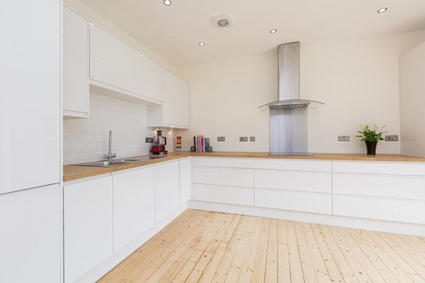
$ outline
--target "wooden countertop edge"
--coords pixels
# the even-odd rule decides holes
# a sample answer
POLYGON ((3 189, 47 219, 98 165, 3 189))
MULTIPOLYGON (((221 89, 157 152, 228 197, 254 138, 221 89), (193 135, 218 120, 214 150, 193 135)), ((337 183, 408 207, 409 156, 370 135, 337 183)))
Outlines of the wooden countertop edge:
POLYGON ((407 156, 403 155, 384 155, 370 156, 359 154, 314 154, 311 156, 274 156, 267 153, 225 152, 202 153, 181 152, 177 153, 169 153, 168 156, 161 158, 109 168, 93 167, 70 165, 65 165, 63 181, 66 182, 101 175, 144 166, 173 160, 190 156, 211 157, 247 158, 259 158, 282 159, 293 159, 316 160, 355 161, 360 161, 407 162, 425 162, 425 158, 407 156))

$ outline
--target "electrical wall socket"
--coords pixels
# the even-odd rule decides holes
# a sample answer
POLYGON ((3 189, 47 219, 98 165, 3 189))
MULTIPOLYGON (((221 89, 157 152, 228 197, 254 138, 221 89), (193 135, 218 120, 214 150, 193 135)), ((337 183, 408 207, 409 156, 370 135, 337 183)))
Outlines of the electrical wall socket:
POLYGON ((255 142, 255 136, 250 136, 250 142, 255 142))
POLYGON ((398 135, 385 135, 385 141, 398 141, 398 135))
POLYGON ((248 142, 248 137, 244 136, 245 137, 240 137, 239 140, 241 142, 248 142))
POLYGON ((145 143, 153 143, 153 138, 151 137, 145 137, 145 143))
POLYGON ((223 136, 219 136, 218 138, 217 136, 217 141, 220 142, 225 142, 225 137, 223 136))
POLYGON ((350 136, 348 135, 342 135, 338 136, 338 141, 342 142, 346 142, 350 141, 350 136))

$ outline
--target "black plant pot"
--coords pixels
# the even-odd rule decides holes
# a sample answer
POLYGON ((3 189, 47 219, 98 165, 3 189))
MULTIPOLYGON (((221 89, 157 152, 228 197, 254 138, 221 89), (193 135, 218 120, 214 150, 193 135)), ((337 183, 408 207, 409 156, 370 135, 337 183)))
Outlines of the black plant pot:
POLYGON ((367 151, 367 155, 376 155, 376 151, 377 143, 379 142, 365 142, 366 144, 367 151))

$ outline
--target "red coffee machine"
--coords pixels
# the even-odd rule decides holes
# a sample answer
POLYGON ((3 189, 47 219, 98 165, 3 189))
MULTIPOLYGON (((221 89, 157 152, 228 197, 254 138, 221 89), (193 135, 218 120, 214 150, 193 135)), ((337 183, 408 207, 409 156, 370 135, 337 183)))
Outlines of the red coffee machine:
POLYGON ((167 154, 167 152, 165 146, 167 143, 167 138, 162 136, 162 130, 160 129, 158 130, 157 131, 157 135, 154 139, 154 140, 150 153, 154 155, 162 155, 167 154))

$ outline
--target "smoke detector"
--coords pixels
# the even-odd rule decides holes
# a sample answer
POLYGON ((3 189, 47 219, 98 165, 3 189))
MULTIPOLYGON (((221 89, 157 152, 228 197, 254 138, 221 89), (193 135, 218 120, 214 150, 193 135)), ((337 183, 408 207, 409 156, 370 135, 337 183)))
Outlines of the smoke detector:
POLYGON ((222 13, 224 14, 217 15, 212 18, 214 25, 219 28, 223 28, 230 27, 232 24, 231 17, 229 13, 222 13))

